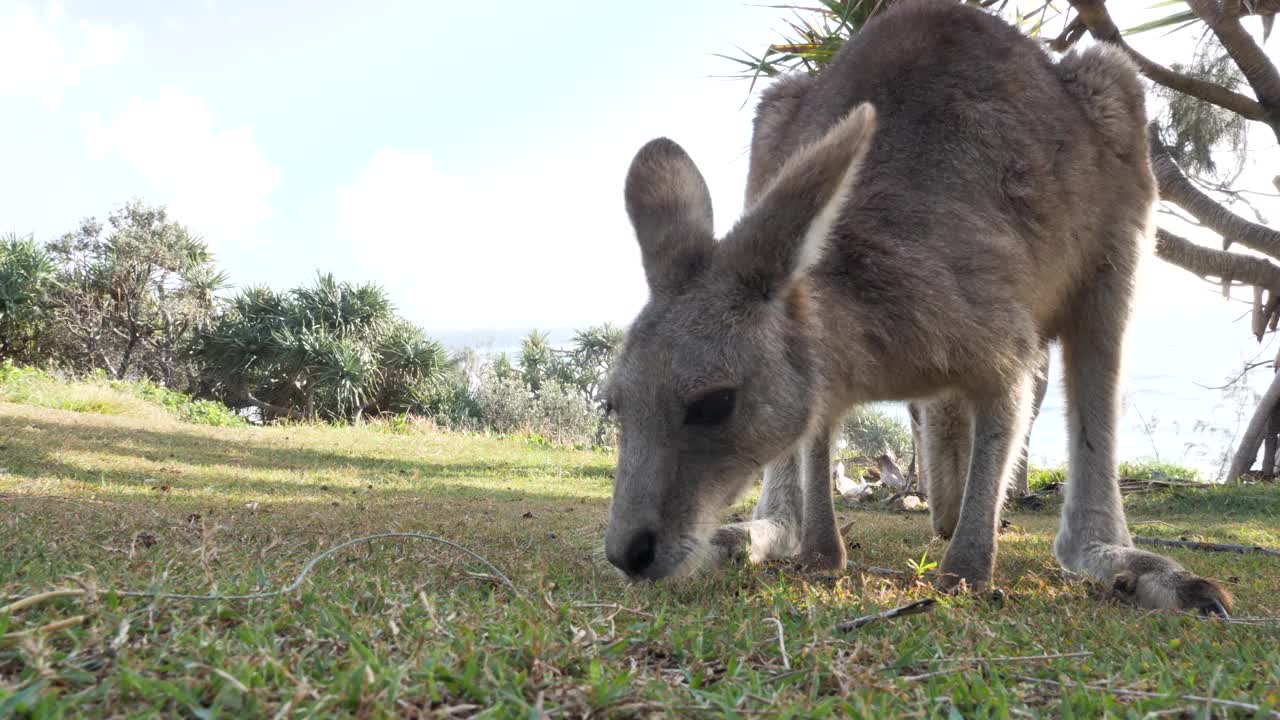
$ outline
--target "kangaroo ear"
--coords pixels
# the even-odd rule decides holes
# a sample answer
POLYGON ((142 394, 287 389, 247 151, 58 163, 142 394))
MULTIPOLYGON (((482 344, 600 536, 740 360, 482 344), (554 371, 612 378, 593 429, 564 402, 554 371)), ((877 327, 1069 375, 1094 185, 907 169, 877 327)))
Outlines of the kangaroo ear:
POLYGON ((632 161, 625 183, 626 208, 641 248, 643 264, 650 289, 656 294, 676 293, 707 266, 714 248, 713 221, 710 195, 703 177, 690 157, 678 144, 666 138, 657 138, 643 146, 632 161))
POLYGON ((722 243, 722 256, 732 271, 751 289, 768 298, 777 297, 792 279, 805 273, 819 261, 838 222, 875 132, 876 114, 871 103, 863 103, 839 120, 821 139, 797 150, 757 195, 757 199, 722 243))

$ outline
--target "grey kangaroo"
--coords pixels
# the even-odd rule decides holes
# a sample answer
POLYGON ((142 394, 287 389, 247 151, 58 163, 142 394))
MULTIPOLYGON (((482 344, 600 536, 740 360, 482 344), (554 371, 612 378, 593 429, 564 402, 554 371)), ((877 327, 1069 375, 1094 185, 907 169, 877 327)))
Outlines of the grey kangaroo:
POLYGON ((1034 377, 1050 341, 1061 342, 1068 400, 1069 472, 1055 553, 1066 570, 1095 578, 1138 605, 1227 615, 1232 600, 1223 588, 1164 557, 1133 548, 1116 479, 1121 351, 1139 258, 1147 251, 1156 189, 1149 164, 1143 91, 1132 65, 1117 51, 1098 46, 1055 60, 997 17, 952 0, 904 0, 856 33, 821 74, 782 77, 763 93, 755 116, 744 215, 722 240, 714 239, 709 191, 691 158, 669 138, 652 139, 634 157, 625 182, 626 208, 638 240, 651 297, 630 328, 603 397, 621 422, 618 468, 605 547, 608 560, 635 579, 690 574, 745 550, 753 561, 789 558, 818 571, 844 568, 847 556, 834 514, 830 468, 831 436, 851 407, 868 401, 915 400, 923 407, 933 526, 950 543, 937 575, 944 589, 984 588, 992 580, 999 512, 1025 437, 1034 377), (718 527, 718 516, 763 471, 763 492, 751 521, 718 527))

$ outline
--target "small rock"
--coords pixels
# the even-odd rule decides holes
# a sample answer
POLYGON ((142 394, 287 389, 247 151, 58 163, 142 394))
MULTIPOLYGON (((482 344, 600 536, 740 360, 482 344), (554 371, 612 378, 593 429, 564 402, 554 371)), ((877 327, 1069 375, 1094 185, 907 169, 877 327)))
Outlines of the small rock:
POLYGON ((927 508, 926 503, 918 497, 914 495, 905 495, 901 501, 903 509, 911 511, 922 510, 927 508))
POLYGON ((141 481, 147 485, 155 485, 159 481, 154 478, 146 478, 141 481))

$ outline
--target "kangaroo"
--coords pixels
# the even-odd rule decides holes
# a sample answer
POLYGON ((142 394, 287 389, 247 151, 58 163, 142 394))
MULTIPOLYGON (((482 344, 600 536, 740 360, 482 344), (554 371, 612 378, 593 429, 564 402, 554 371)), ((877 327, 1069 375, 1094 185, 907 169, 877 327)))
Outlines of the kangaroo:
POLYGON ((941 588, 979 590, 992 582, 1000 506, 1025 438, 1034 377, 1052 340, 1062 344, 1070 444, 1069 469, 1055 555, 1067 571, 1093 577, 1136 605, 1228 615, 1232 599, 1224 589, 1167 558, 1132 547, 1117 482, 1116 431, 1122 347, 1139 261, 1149 250, 1156 189, 1149 163, 1143 90, 1131 63, 1119 52, 1098 45, 1054 61, 1039 45, 993 15, 951 0, 904 0, 865 25, 819 75, 778 78, 762 95, 755 116, 743 215, 722 240, 714 239, 709 188, 689 155, 671 139, 656 138, 639 149, 625 177, 625 205, 639 244, 650 298, 631 326, 602 398, 620 422, 619 459, 605 542, 606 557, 633 580, 691 574, 745 550, 752 561, 789 558, 814 571, 844 569, 847 555, 834 514, 830 467, 832 435, 853 405, 873 401, 916 401, 923 414, 933 525, 950 542, 938 572, 941 588), (751 521, 718 527, 718 516, 763 470, 763 491, 751 521))

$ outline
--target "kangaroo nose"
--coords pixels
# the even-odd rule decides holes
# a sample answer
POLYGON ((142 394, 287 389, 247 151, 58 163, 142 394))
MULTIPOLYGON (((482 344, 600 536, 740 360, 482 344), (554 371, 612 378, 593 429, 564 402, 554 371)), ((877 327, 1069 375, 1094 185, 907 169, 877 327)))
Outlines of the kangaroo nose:
POLYGON ((610 562, 630 576, 634 576, 640 574, 652 564, 655 558, 656 542, 656 533, 650 530, 643 530, 632 537, 623 550, 620 557, 612 554, 609 558, 610 562))

